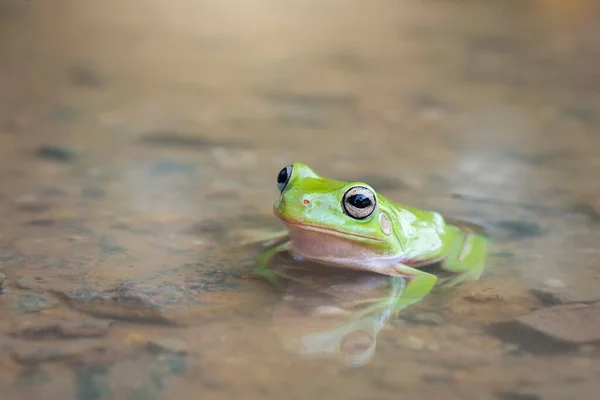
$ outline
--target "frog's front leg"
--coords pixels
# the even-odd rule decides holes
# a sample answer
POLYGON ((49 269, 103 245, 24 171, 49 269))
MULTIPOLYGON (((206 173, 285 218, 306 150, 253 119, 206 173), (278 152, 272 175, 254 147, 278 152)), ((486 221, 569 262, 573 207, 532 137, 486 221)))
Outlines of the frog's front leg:
POLYGON ((403 264, 396 264, 383 268, 378 268, 378 272, 388 275, 401 277, 407 280, 407 283, 397 301, 394 307, 398 309, 401 309, 422 300, 433 288, 437 281, 437 277, 434 275, 415 268, 413 268, 403 264))
POLYGON ((262 277, 274 286, 277 286, 278 280, 278 275, 270 266, 270 262, 275 255, 280 252, 285 251, 291 242, 289 240, 276 244, 266 250, 262 253, 257 256, 255 260, 255 264, 253 272, 258 275, 262 277))
POLYGON ((447 271, 460 274, 459 275, 444 282, 444 285, 453 286, 463 282, 479 279, 484 269, 487 253, 487 238, 481 234, 468 230, 464 230, 457 227, 452 227, 453 240, 455 245, 450 253, 441 263, 441 268, 447 271))

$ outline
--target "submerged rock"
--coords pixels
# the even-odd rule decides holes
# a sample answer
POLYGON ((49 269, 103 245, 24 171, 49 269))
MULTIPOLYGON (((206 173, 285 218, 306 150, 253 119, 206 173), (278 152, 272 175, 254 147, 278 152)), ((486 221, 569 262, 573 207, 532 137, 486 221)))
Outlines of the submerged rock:
POLYGON ((183 340, 176 338, 156 338, 148 341, 148 349, 153 352, 158 353, 170 353, 184 355, 182 354, 187 354, 187 344, 183 340))
POLYGON ((90 320, 76 321, 56 322, 32 324, 27 324, 18 326, 12 330, 11 335, 20 338, 37 340, 54 338, 59 339, 68 339, 90 337, 102 337, 107 335, 111 326, 114 321, 90 320))
POLYGON ((13 305, 13 312, 18 313, 35 313, 55 306, 59 303, 55 300, 47 296, 36 294, 28 294, 26 295, 18 295, 15 299, 13 305))
POLYGON ((68 342, 60 344, 53 343, 49 344, 30 345, 30 344, 19 346, 12 351, 12 357, 18 362, 25 365, 33 365, 51 362, 72 361, 78 358, 82 358, 87 353, 101 351, 106 347, 98 343, 85 343, 74 345, 68 342))
POLYGON ((28 279, 24 277, 19 277, 15 282, 15 286, 20 289, 23 290, 28 290, 32 289, 32 287, 28 279))
POLYGON ((532 289, 531 292, 545 304, 548 305, 555 305, 579 303, 593 303, 600 302, 600 291, 595 288, 590 288, 558 287, 543 289, 532 289))
POLYGON ((517 322, 546 335, 565 342, 575 343, 580 344, 600 341, 600 306, 592 306, 581 304, 573 304, 553 307, 536 311, 517 319, 517 322))
POLYGON ((504 340, 515 343, 525 350, 535 353, 555 353, 576 350, 582 345, 596 343, 600 343, 600 305, 580 304, 560 305, 535 311, 508 322, 491 325, 489 328, 492 333, 504 340))
POLYGON ((97 317, 125 320, 169 324, 186 324, 189 313, 198 307, 206 306, 208 303, 200 298, 197 285, 188 285, 184 283, 167 283, 147 284, 131 282, 126 282, 105 290, 92 288, 85 288, 55 293, 61 297, 73 308, 97 317))
POLYGON ((44 145, 39 148, 38 152, 38 156, 44 158, 51 160, 62 162, 71 162, 76 161, 77 157, 76 153, 72 150, 65 147, 58 146, 54 145, 44 145))

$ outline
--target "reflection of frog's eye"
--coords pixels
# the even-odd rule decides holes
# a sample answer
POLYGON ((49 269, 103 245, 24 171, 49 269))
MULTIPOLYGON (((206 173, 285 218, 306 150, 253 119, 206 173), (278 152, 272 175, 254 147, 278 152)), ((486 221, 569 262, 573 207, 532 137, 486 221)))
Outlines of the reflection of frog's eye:
POLYGON ((376 205, 376 197, 372 190, 361 186, 357 186, 347 190, 343 197, 342 203, 345 213, 355 219, 364 219, 370 216, 374 212, 376 205))
POLYGON ((288 165, 280 171, 277 177, 277 184, 280 191, 281 193, 284 190, 291 176, 293 167, 291 166, 293 165, 288 165))

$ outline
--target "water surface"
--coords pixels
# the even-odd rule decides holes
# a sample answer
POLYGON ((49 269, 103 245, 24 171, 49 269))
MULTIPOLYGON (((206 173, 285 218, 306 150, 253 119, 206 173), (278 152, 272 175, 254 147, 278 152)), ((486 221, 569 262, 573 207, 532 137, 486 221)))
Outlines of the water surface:
POLYGON ((595 1, 358 1, 94 1, 25 2, 5 0, 0 6, 0 270, 6 277, 0 301, 0 385, 3 399, 131 399, 194 398, 463 399, 518 400, 592 399, 598 395, 600 374, 598 310, 600 219, 600 9, 595 1), (366 181, 389 198, 408 204, 478 221, 496 234, 483 278, 447 291, 441 288, 396 316, 386 306, 402 289, 401 283, 374 275, 301 270, 279 291, 252 275, 252 259, 264 246, 256 241, 281 227, 272 214, 278 170, 294 161, 305 162, 325 177, 366 181), (381 305, 366 317, 348 313, 361 303, 381 305), (558 317, 534 316, 534 322, 515 319, 558 306, 558 317))

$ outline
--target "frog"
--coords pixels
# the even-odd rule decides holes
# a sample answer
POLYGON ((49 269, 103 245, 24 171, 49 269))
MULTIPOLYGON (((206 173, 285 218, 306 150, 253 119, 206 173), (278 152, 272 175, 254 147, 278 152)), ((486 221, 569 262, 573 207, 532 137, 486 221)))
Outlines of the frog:
POLYGON ((418 302, 439 283, 452 287, 464 282, 480 278, 486 262, 488 236, 482 227, 468 221, 444 215, 438 211, 425 210, 388 199, 366 182, 337 180, 321 176, 305 163, 295 162, 281 169, 276 177, 279 194, 273 204, 273 213, 285 226, 275 244, 258 255, 255 260, 255 271, 268 280, 268 266, 275 255, 286 250, 296 259, 330 266, 375 273, 404 278, 407 282, 403 295, 403 307, 413 302, 418 302), (450 274, 450 278, 438 279, 438 275, 424 268, 435 264, 450 274))

